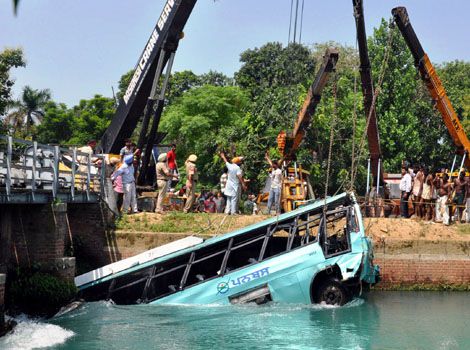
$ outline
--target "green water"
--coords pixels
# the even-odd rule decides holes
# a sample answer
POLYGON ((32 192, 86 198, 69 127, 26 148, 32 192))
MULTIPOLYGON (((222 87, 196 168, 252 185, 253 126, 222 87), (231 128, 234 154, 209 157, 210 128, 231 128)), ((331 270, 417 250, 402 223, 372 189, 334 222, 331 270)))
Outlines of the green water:
POLYGON ((25 349, 54 344, 53 349, 260 349, 470 349, 470 293, 406 292, 372 292, 366 300, 358 299, 341 308, 308 305, 222 306, 211 305, 207 306, 119 306, 104 302, 86 304, 81 308, 56 319, 38 323, 27 320, 21 321, 16 333, 0 340, 0 349, 25 349))

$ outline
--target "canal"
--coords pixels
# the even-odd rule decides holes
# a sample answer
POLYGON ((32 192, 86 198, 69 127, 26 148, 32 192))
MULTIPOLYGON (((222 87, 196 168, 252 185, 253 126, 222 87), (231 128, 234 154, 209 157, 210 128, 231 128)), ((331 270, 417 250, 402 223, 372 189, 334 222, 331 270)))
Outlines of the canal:
POLYGON ((35 322, 21 317, 15 333, 0 339, 0 349, 31 349, 41 347, 56 349, 270 349, 470 349, 470 293, 464 292, 372 292, 366 300, 357 299, 344 307, 338 308, 310 305, 222 306, 213 305, 205 306, 118 306, 107 302, 89 303, 79 309, 58 318, 44 322, 35 322))

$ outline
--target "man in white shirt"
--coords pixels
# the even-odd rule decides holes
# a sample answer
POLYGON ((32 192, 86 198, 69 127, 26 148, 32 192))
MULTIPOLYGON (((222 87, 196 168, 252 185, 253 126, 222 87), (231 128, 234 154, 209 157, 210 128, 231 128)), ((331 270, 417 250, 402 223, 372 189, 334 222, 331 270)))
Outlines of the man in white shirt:
POLYGON ((409 218, 408 211, 408 201, 409 197, 412 187, 412 180, 411 176, 407 171, 406 167, 403 167, 401 171, 402 177, 399 187, 401 192, 400 209, 400 215, 405 218, 409 218))
POLYGON ((221 151, 220 156, 225 163, 228 170, 227 175, 227 180, 224 192, 227 198, 226 202, 226 206, 225 213, 233 215, 237 214, 238 210, 238 194, 240 185, 245 192, 246 190, 246 185, 243 179, 241 170, 239 165, 241 165, 243 161, 243 157, 237 157, 233 158, 231 163, 227 161, 225 154, 221 151))
POLYGON ((272 162, 269 156, 266 152, 265 157, 272 169, 270 175, 271 182, 270 189, 267 206, 268 208, 268 213, 270 215, 273 204, 274 204, 277 216, 281 213, 280 205, 282 184, 283 176, 282 171, 279 167, 277 161, 272 162))

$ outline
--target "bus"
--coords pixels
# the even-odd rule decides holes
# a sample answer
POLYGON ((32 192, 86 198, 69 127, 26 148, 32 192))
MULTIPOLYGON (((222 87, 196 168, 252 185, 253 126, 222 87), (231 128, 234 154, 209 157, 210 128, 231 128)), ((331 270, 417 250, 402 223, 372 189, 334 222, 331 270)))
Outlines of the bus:
POLYGON ((80 297, 88 301, 111 299, 117 304, 236 304, 251 303, 262 304, 270 301, 280 303, 321 303, 331 305, 343 305, 379 281, 379 267, 373 263, 373 249, 371 241, 365 234, 360 208, 353 193, 343 193, 326 199, 322 199, 292 211, 226 234, 205 240, 195 237, 187 237, 185 242, 172 242, 167 246, 158 247, 154 255, 144 253, 144 257, 127 259, 77 277, 75 281, 78 288, 80 297))

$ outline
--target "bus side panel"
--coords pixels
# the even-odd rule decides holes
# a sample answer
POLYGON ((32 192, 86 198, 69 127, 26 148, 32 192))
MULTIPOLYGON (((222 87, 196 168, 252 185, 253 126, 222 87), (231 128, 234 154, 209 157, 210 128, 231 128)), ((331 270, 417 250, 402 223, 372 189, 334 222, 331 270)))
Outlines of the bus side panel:
POLYGON ((267 260, 247 267, 218 278, 212 279, 163 298, 156 300, 150 303, 172 303, 197 304, 218 303, 225 304, 229 302, 228 298, 234 295, 267 283, 273 294, 273 300, 287 302, 297 302, 305 299, 305 294, 300 287, 296 274, 299 271, 306 269, 314 271, 319 264, 323 266, 324 259, 321 249, 317 243, 312 244, 285 254, 267 260), (290 300, 292 291, 286 291, 290 288, 297 289, 295 300, 290 300))

